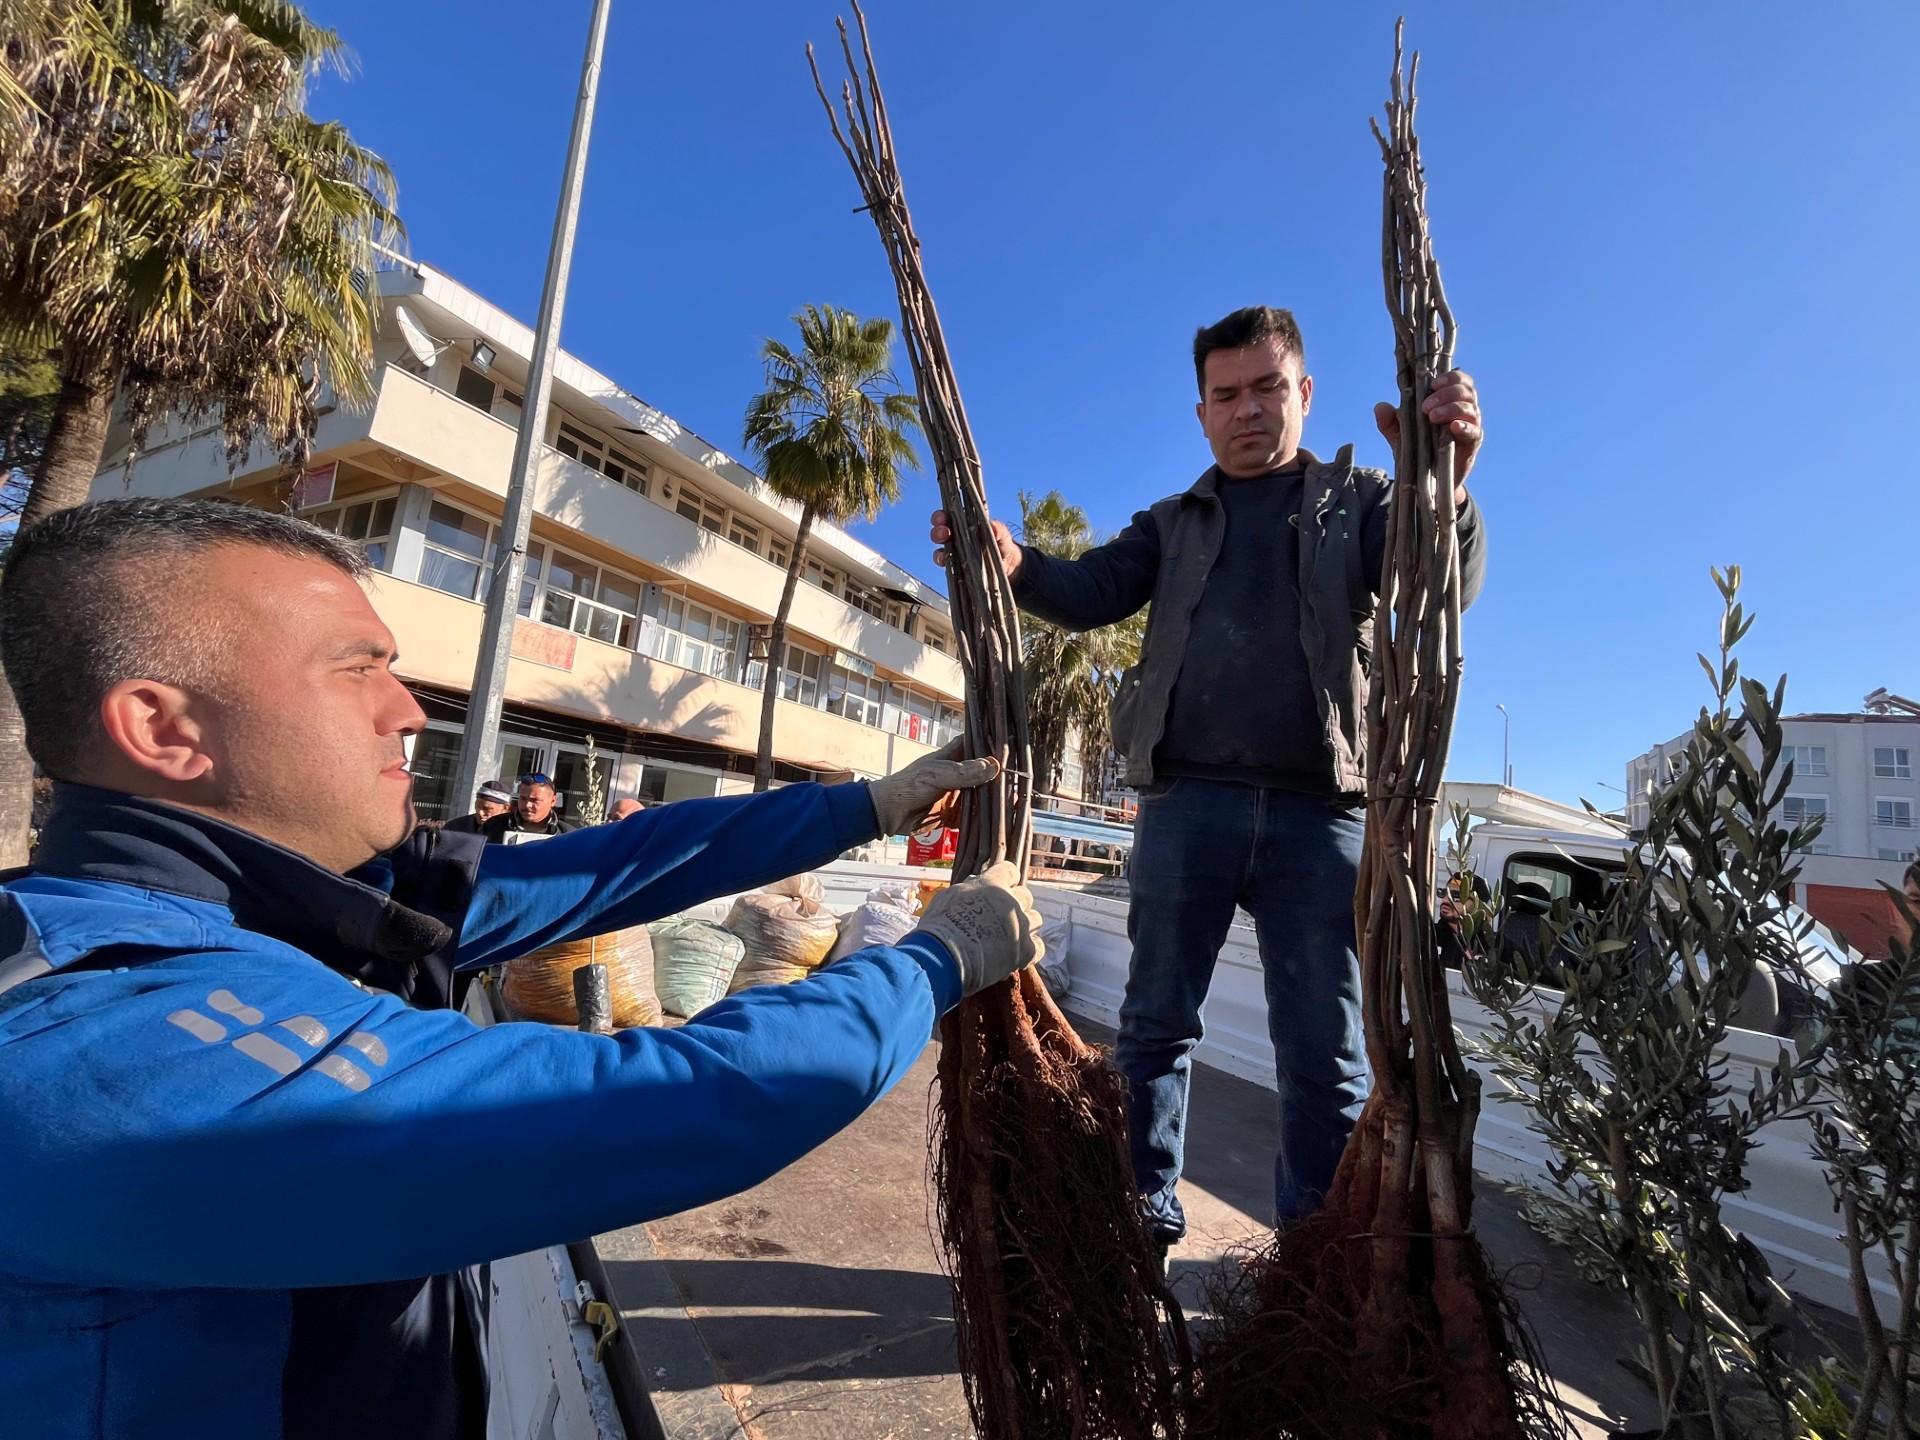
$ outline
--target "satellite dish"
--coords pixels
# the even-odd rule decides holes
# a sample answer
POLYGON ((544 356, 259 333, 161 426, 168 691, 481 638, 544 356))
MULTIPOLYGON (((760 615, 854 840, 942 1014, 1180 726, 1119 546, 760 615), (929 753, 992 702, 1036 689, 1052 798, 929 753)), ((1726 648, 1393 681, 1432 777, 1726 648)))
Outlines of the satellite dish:
POLYGON ((406 307, 395 305, 394 310, 395 319, 404 341, 410 353, 423 369, 431 367, 442 349, 406 307))

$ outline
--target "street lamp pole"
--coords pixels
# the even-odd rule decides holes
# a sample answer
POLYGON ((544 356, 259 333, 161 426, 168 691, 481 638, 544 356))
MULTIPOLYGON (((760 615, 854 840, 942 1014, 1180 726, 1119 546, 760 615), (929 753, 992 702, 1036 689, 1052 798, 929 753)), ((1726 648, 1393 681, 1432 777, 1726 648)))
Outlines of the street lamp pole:
POLYGON ((595 0, 535 335, 524 406, 513 455, 501 530, 495 550, 462 747, 450 800, 457 808, 467 805, 495 762, 519 594, 530 532, 533 475, 542 449, 573 248, 611 0, 595 0))
POLYGON ((1507 788, 1512 788, 1512 770, 1510 762, 1510 716, 1504 704, 1497 704, 1496 707, 1503 716, 1503 752, 1502 785, 1507 788))

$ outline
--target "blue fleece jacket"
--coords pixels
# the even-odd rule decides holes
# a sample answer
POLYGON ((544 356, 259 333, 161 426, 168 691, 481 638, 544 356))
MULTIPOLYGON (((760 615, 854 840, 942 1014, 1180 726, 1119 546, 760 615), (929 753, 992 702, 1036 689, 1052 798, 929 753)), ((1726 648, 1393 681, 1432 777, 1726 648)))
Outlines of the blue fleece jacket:
POLYGON ((560 940, 621 928, 822 863, 877 831, 865 786, 796 786, 754 797, 683 802, 534 846, 500 847, 428 833, 350 879, 218 821, 108 792, 63 786, 32 871, 0 887, 0 1017, 0 1432, 41 1438, 470 1433, 479 1409, 453 1378, 474 1348, 452 1287, 423 1278, 678 1211, 752 1186, 841 1129, 901 1078, 961 991, 953 958, 924 935, 854 955, 799 986, 756 989, 721 1002, 684 1027, 599 1037, 530 1023, 480 1027, 445 1005, 457 996, 461 974, 560 940))

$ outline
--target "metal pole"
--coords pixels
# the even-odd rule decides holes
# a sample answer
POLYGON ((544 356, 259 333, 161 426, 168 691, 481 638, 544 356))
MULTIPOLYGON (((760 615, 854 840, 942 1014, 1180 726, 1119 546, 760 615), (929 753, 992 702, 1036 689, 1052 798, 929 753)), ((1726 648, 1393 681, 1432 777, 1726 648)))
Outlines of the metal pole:
POLYGON ((1504 704, 1497 704, 1496 707, 1503 716, 1503 756, 1502 785, 1509 789, 1512 785, 1512 771, 1509 758, 1510 752, 1510 716, 1504 704))
POLYGON ((541 455, 577 222, 611 0, 595 0, 530 364, 527 395, 514 450, 502 524, 496 548, 462 747, 451 800, 465 805, 489 774, 499 742, 500 720, 532 513, 532 479, 541 455))

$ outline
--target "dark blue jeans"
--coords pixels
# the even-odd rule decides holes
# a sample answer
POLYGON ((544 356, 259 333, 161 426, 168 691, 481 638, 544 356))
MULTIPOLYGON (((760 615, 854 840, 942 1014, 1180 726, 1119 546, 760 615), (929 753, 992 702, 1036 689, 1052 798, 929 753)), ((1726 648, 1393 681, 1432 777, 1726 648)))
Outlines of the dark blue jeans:
POLYGON ((1129 1081, 1132 1162, 1151 1228, 1169 1241, 1185 1234, 1185 1216, 1175 1192, 1182 1167, 1192 1051, 1203 1037, 1202 1007, 1237 904, 1255 920, 1278 1076, 1279 1148, 1275 1168, 1275 1222, 1283 1225, 1317 1210, 1368 1090, 1352 906, 1363 835, 1362 810, 1291 792, 1185 777, 1140 802, 1130 869, 1132 961, 1121 1013, 1116 1061, 1129 1081))

